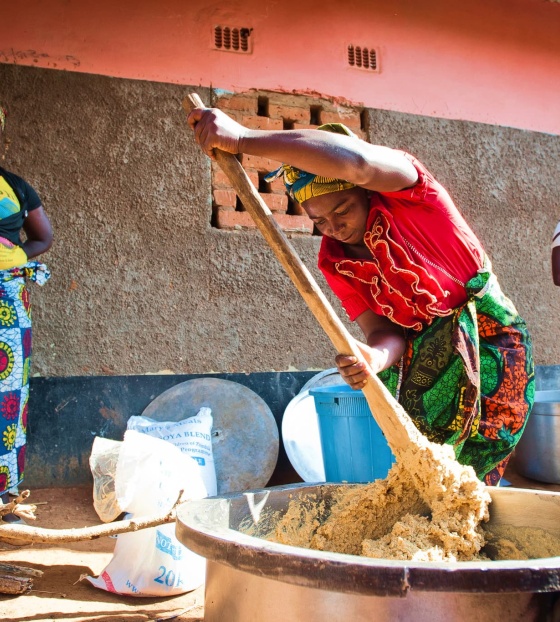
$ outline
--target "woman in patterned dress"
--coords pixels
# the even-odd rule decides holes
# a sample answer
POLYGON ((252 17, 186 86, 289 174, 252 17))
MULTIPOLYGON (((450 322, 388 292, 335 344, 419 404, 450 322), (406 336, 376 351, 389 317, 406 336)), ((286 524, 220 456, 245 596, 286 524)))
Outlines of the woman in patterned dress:
MULTIPOLYGON (((50 223, 35 189, 20 177, 0 167, 0 498, 5 505, 9 500, 9 492, 16 493, 24 472, 28 407, 30 358, 31 354, 31 311, 26 283, 29 279, 42 285, 50 276, 45 264, 29 260, 47 251, 51 247, 53 236, 50 223), (20 233, 23 229, 26 241, 21 242, 20 233)), ((5 109, 0 106, 0 138, 3 138, 6 114, 5 109)), ((1 519, 6 522, 14 522, 18 518, 12 514, 5 514, 1 519)))
POLYGON ((512 452, 523 431, 534 400, 534 372, 531 341, 525 324, 510 300, 502 293, 486 253, 448 194, 423 164, 403 151, 366 143, 341 124, 328 124, 312 130, 265 131, 245 128, 217 109, 193 109, 188 118, 198 143, 211 158, 214 147, 233 154, 243 153, 287 162, 267 179, 282 176, 290 197, 300 203, 322 235, 318 266, 352 321, 357 321, 365 340, 357 343, 367 365, 352 356, 337 355, 336 364, 343 379, 356 390, 363 387, 371 373, 376 373, 406 410, 420 430, 432 441, 453 445, 458 462, 472 466, 479 477, 489 485, 498 485, 512 452))

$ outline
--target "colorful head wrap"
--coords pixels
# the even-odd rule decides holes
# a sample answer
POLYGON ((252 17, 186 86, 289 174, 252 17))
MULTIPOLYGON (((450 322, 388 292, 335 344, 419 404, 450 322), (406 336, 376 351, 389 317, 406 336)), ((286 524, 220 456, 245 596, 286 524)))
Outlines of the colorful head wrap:
MULTIPOLYGON (((277 169, 266 176, 265 181, 270 182, 283 175, 283 179, 288 195, 300 204, 313 197, 329 193, 345 190, 355 187, 355 184, 349 182, 341 179, 322 177, 299 169, 288 164, 284 164, 277 169)), ((348 128, 342 124, 338 123, 328 123, 320 126, 316 129, 345 135, 357 138, 355 134, 348 128)))
POLYGON ((0 104, 0 130, 3 131, 4 131, 5 127, 6 111, 0 104))

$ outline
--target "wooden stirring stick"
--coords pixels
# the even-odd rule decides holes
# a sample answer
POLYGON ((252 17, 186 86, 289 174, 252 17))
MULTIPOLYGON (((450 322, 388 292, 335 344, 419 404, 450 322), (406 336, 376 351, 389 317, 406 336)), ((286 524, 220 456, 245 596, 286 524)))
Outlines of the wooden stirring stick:
MULTIPOLYGON (((412 484, 431 511, 430 524, 426 526, 421 517, 412 518, 427 533, 440 534, 436 540, 451 559, 470 559, 479 552, 485 541, 480 523, 488 519, 488 508, 491 498, 472 467, 459 464, 455 458, 453 447, 432 442, 419 432, 412 420, 373 373, 362 390, 372 414, 383 432, 397 460, 385 480, 381 480, 374 498, 368 500, 370 510, 387 511, 386 502, 400 492, 406 495, 412 492, 408 484, 412 484)), ((234 155, 214 150, 216 160, 227 176, 236 192, 280 262, 339 353, 353 355, 360 361, 366 363, 352 336, 348 333, 311 275, 307 270, 234 155)), ((204 106, 199 97, 193 93, 184 100, 183 105, 187 112, 204 106)), ((407 498, 396 499, 405 509, 407 498)))
MULTIPOLYGON (((243 168, 234 155, 215 149, 216 160, 224 172, 263 236, 274 252, 311 311, 330 339, 338 353, 347 355, 351 354, 367 365, 353 338, 344 326, 327 299, 274 218, 269 208, 260 196, 243 168)), ((409 416, 373 373, 362 390, 374 417, 385 436, 393 452, 397 455, 411 444, 418 446, 423 438, 409 416)), ((182 105, 187 113, 196 108, 206 108, 197 93, 187 95, 182 105)))

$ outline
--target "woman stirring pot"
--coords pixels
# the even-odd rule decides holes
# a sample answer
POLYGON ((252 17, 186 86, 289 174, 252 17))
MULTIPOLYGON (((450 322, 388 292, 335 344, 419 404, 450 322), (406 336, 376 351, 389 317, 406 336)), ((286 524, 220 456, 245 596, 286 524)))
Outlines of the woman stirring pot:
MULTIPOLYGON (((452 445, 459 463, 472 466, 480 479, 489 485, 497 485, 525 426, 534 398, 534 371, 531 342, 526 325, 500 287, 481 244, 446 191, 423 164, 406 152, 363 142, 342 124, 328 124, 312 130, 265 131, 245 128, 217 109, 197 108, 188 117, 198 143, 211 158, 215 148, 234 154, 245 153, 286 163, 266 179, 281 176, 291 197, 301 205, 323 236, 318 261, 323 274, 352 321, 356 321, 364 335, 363 343, 357 344, 372 371, 377 374, 430 441, 452 445)), ((368 381, 369 369, 353 356, 337 355, 336 363, 343 380, 358 390, 368 381)))

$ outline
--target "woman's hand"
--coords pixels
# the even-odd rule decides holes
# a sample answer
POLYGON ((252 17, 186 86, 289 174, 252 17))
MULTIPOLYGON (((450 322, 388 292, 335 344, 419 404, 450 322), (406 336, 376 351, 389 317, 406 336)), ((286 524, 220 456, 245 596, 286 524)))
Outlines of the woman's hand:
POLYGON ((367 344, 358 341, 354 341, 367 364, 360 361, 353 355, 338 355, 335 360, 339 372, 345 382, 355 389, 360 389, 364 387, 372 372, 376 374, 397 363, 404 354, 405 346, 404 332, 400 326, 394 324, 389 320, 368 310, 361 314, 356 320, 367 340, 367 344))
POLYGON ((218 109, 210 108, 196 108, 188 116, 187 121, 194 132, 196 141, 207 155, 213 159, 215 159, 213 151, 216 148, 232 154, 236 154, 240 152, 240 140, 245 136, 247 129, 232 119, 227 115, 218 109))
POLYGON ((355 390, 362 389, 366 384, 368 379, 371 375, 370 370, 375 374, 382 370, 379 366, 379 357, 374 349, 360 342, 355 343, 362 354, 366 362, 360 361, 353 355, 344 355, 340 354, 336 356, 335 361, 338 371, 345 382, 355 390))

